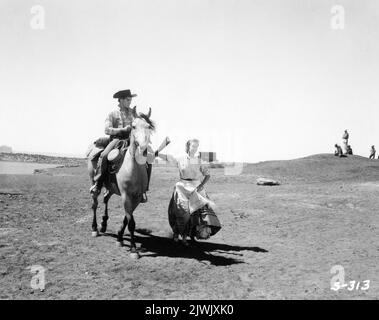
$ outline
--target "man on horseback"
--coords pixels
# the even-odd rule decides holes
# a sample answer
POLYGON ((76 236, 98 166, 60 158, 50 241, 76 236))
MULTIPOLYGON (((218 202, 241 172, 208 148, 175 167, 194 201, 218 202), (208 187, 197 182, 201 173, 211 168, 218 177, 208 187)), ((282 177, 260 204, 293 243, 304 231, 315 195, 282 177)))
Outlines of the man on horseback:
POLYGON ((133 216, 133 212, 141 202, 146 202, 146 193, 148 189, 151 171, 151 167, 155 157, 168 143, 167 139, 161 145, 156 152, 152 151, 150 138, 155 129, 155 123, 151 119, 151 107, 147 113, 137 112, 137 107, 130 109, 130 103, 133 96, 129 90, 123 90, 113 96, 119 100, 119 110, 113 112, 107 117, 105 133, 111 137, 100 138, 94 142, 87 152, 87 167, 91 184, 97 186, 91 188, 93 218, 92 223, 92 236, 96 238, 99 234, 96 214, 98 207, 98 197, 103 183, 106 190, 103 199, 105 207, 102 219, 100 233, 105 233, 107 229, 108 211, 108 202, 113 194, 120 196, 125 213, 121 227, 117 233, 117 241, 121 247, 124 241, 123 235, 126 227, 128 227, 130 238, 130 253, 132 258, 138 258, 139 254, 135 242, 134 233, 136 224, 133 216), (102 151, 101 160, 97 160, 102 151))
MULTIPOLYGON (((96 171, 94 178, 95 183, 90 190, 91 194, 99 194, 103 185, 107 167, 107 157, 110 151, 114 149, 121 139, 128 139, 131 131, 131 126, 134 119, 133 110, 130 106, 133 97, 137 96, 136 94, 132 94, 130 89, 119 91, 113 95, 113 98, 118 99, 119 105, 119 110, 112 111, 107 117, 105 123, 105 134, 110 135, 110 141, 109 143, 101 154, 98 160, 96 171)), ((149 164, 148 171, 148 178, 150 181, 151 168, 151 164, 149 164)), ((145 202, 148 200, 145 193, 141 202, 145 202)))

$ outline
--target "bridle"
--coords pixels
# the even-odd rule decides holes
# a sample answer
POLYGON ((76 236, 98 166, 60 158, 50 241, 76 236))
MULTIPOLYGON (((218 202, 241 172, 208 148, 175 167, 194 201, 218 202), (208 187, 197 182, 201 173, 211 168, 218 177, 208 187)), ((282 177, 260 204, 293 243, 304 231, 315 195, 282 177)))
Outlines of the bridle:
MULTIPOLYGON (((132 128, 131 132, 130 130, 130 135, 129 146, 128 151, 132 159, 136 160, 137 162, 141 164, 146 162, 147 156, 147 147, 142 153, 138 153, 139 145, 138 140, 137 142, 133 133, 134 129, 132 128), (138 161, 137 159, 138 157, 138 161)), ((137 117, 140 119, 141 119, 146 122, 143 118, 137 117)), ((151 128, 148 129, 151 130, 151 128)))

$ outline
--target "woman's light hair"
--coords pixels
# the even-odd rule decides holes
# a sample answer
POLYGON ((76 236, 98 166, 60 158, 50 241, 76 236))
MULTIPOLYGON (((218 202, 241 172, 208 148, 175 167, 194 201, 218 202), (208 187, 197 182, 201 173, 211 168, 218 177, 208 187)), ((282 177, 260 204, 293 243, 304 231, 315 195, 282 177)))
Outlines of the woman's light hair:
POLYGON ((189 150, 191 143, 195 142, 195 143, 199 144, 199 140, 197 139, 191 139, 187 141, 185 146, 185 150, 188 155, 189 151, 189 150))

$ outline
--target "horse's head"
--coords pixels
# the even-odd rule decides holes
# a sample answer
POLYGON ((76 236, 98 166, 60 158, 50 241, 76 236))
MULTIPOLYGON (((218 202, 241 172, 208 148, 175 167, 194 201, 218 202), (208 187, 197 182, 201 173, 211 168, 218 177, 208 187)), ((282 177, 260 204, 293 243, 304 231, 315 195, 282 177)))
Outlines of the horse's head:
POLYGON ((145 153, 147 147, 150 142, 150 137, 152 133, 155 129, 155 123, 150 119, 151 113, 151 108, 149 108, 148 114, 141 113, 137 113, 136 106, 133 109, 133 115, 134 119, 132 123, 131 137, 134 143, 139 149, 141 153, 145 153))

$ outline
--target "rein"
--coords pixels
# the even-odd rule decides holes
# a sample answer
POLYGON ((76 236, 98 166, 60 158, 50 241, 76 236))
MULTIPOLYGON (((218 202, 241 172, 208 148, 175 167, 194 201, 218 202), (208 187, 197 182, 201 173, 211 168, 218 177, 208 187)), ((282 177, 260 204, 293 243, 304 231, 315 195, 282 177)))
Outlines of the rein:
POLYGON ((136 161, 138 164, 142 165, 146 163, 147 159, 147 150, 146 148, 144 152, 139 152, 139 146, 136 145, 134 135, 132 135, 132 131, 131 130, 130 137, 130 144, 128 150, 128 151, 132 159, 136 161), (145 155, 146 153, 146 157, 145 155))

